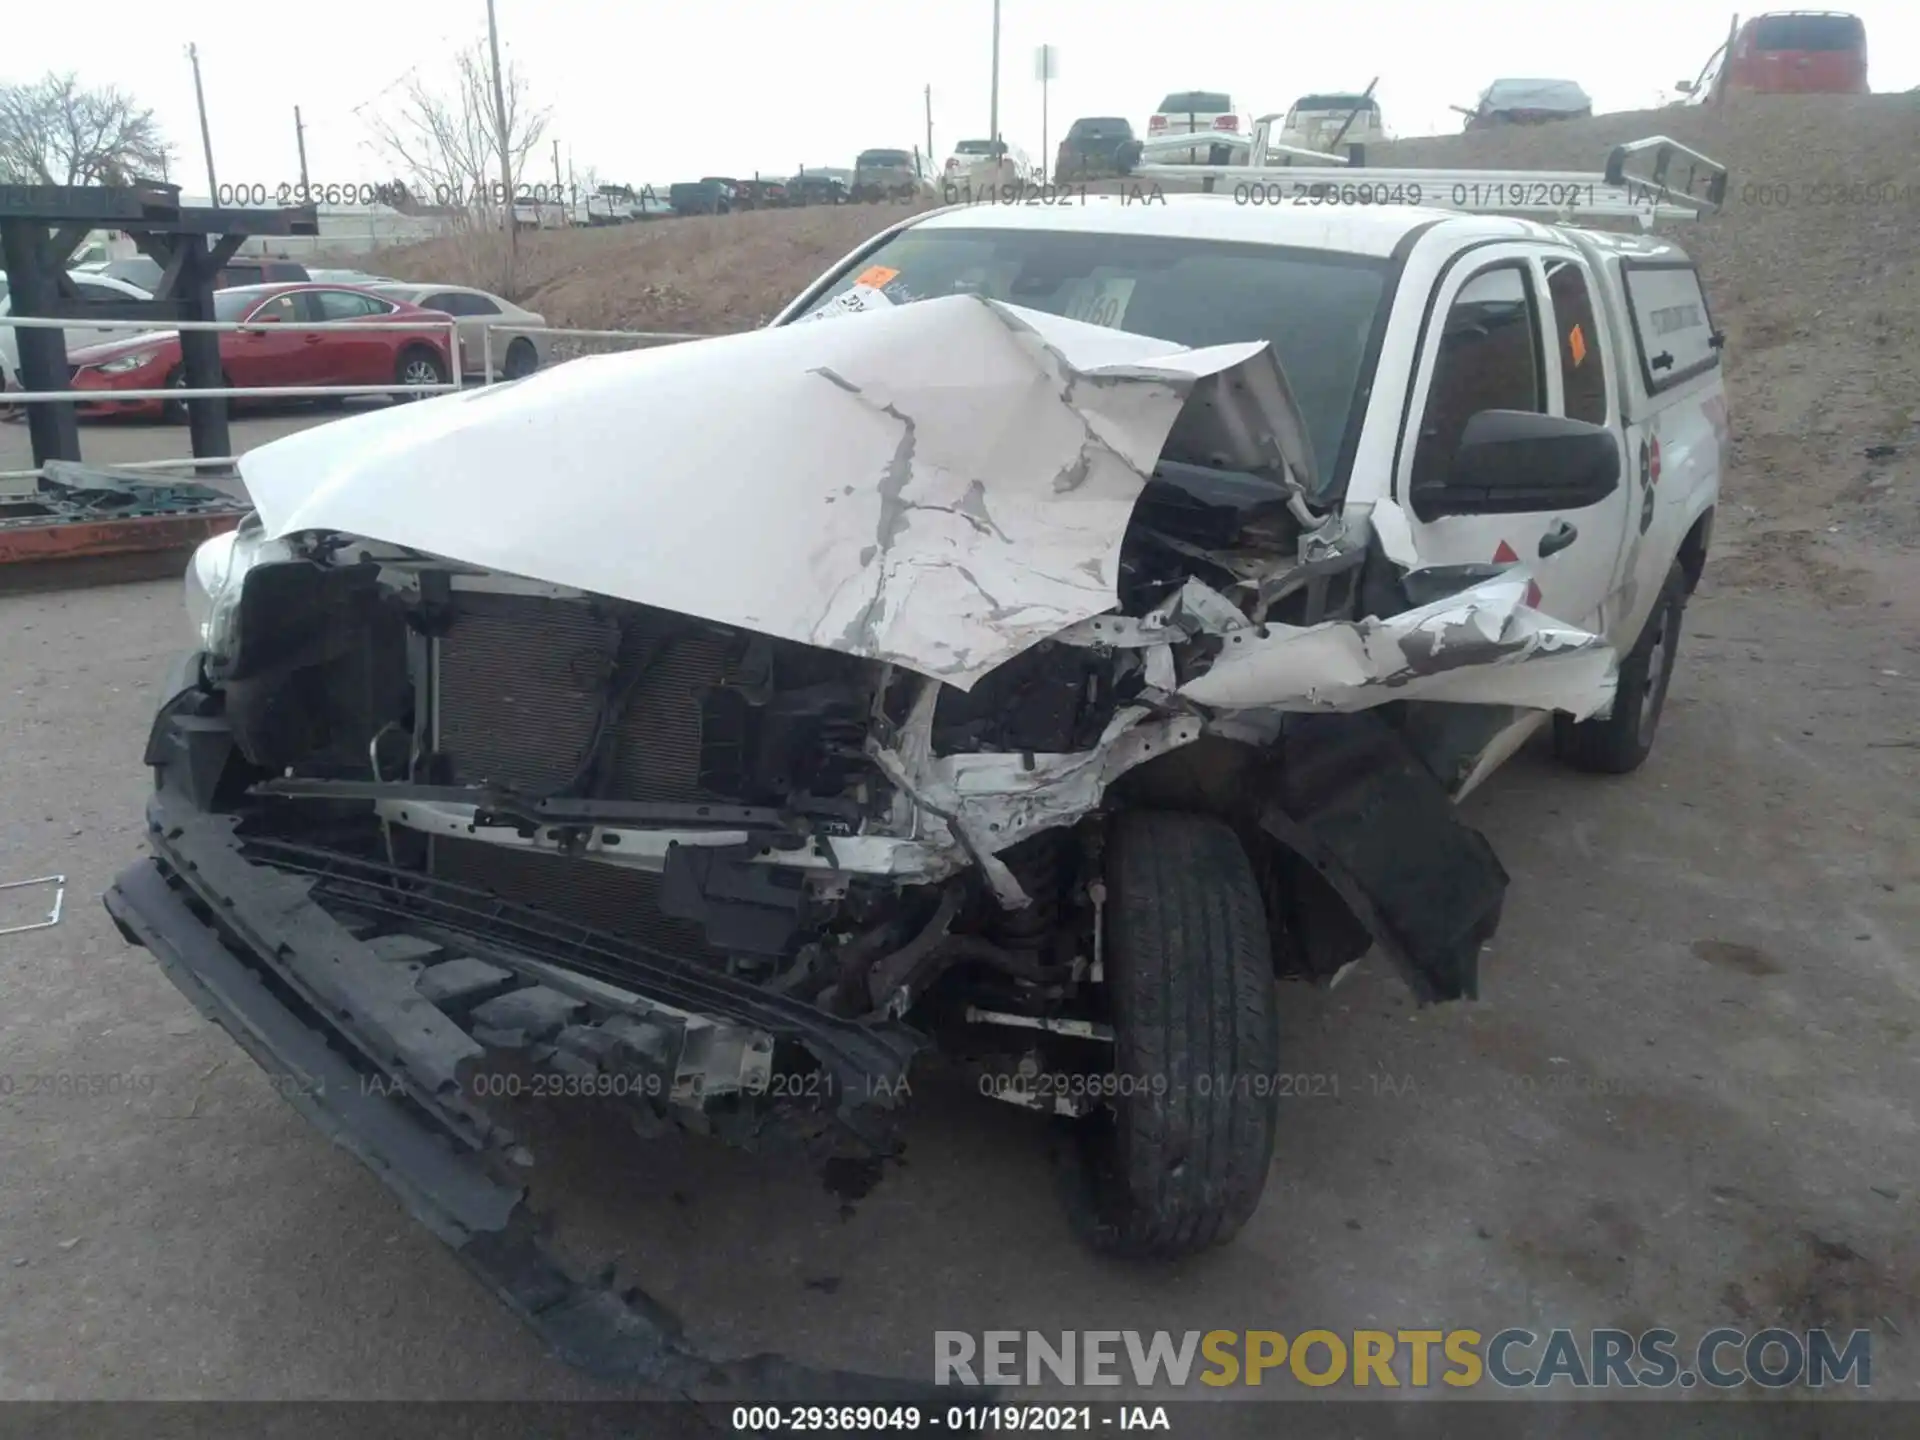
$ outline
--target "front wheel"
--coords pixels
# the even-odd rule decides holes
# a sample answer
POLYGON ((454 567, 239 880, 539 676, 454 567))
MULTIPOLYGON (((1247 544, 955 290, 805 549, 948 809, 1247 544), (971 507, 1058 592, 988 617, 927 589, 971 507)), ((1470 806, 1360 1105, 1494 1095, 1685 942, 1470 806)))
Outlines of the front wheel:
POLYGON ((1555 717, 1554 739, 1557 756, 1574 768, 1595 773, 1625 774, 1638 768, 1650 754, 1674 667, 1687 591, 1687 578, 1677 561, 1670 569, 1657 600, 1636 643, 1620 665, 1615 697, 1608 717, 1577 722, 1562 714, 1555 717))
MULTIPOLYGON (((189 402, 184 399, 170 399, 162 402, 161 415, 163 422, 169 424, 186 424, 189 419, 189 402)), ((181 390, 187 388, 187 382, 183 366, 176 366, 169 372, 163 383, 167 389, 181 390)), ((234 388, 230 377, 222 370, 219 383, 221 388, 234 388)), ((228 404, 230 412, 234 403, 230 400, 228 404)))
POLYGON ((1229 1240, 1255 1211, 1266 1182, 1278 1122, 1278 1020, 1272 957, 1262 898, 1250 861, 1234 829, 1214 818, 1193 814, 1141 811, 1120 816, 1108 843, 1106 927, 1103 962, 1116 1048, 1112 1108, 1078 1122, 1069 1211, 1076 1228, 1097 1251, 1137 1258, 1178 1258, 1229 1240))
MULTIPOLYGON (((401 384, 410 386, 447 383, 447 368, 436 354, 423 347, 413 347, 403 352, 396 365, 396 380, 401 384)), ((394 399, 402 402, 425 398, 419 391, 403 390, 395 394, 394 399)))

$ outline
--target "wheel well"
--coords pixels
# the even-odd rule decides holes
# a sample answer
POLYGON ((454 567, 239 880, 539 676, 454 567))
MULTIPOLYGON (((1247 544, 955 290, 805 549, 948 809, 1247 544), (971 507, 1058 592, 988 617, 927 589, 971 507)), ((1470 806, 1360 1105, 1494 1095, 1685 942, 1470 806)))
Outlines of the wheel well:
POLYGON ((1711 536, 1714 514, 1714 509, 1710 508, 1699 517, 1682 542, 1677 557, 1686 577, 1687 592, 1690 596, 1697 587, 1703 573, 1711 536))
POLYGON ((1372 944, 1364 925, 1308 858, 1260 827, 1249 803, 1276 757, 1252 744, 1205 735, 1199 740, 1145 763, 1123 776, 1108 794, 1117 809, 1180 811, 1213 815, 1232 824, 1246 850, 1262 889, 1276 974, 1325 979, 1372 944))

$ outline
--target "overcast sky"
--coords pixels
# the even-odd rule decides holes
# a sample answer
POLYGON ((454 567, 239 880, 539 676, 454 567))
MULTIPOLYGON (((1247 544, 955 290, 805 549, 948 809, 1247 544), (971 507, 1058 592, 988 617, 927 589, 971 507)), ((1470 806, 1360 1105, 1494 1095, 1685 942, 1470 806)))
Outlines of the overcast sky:
MULTIPOLYGON (((613 0, 496 0, 503 53, 524 71, 566 159, 606 180, 658 183, 713 173, 790 173, 798 166, 849 166, 859 148, 925 145, 924 86, 931 85, 935 151, 988 131, 992 0, 723 0, 628 4, 613 0)), ((1609 0, 1605 5, 1513 0, 1437 5, 1428 0, 1367 0, 1309 8, 1257 0, 1002 0, 1001 130, 1038 158, 1043 127, 1033 51, 1043 40, 1060 47, 1060 78, 1051 86, 1051 145, 1075 115, 1124 114, 1139 129, 1165 92, 1186 88, 1226 89, 1249 114, 1283 109, 1304 91, 1362 87, 1374 76, 1389 131, 1412 136, 1458 130, 1448 104, 1469 104, 1486 81, 1502 75, 1577 79, 1603 111, 1653 106, 1678 77, 1691 77, 1725 36, 1731 12, 1722 0, 1609 0)), ((292 106, 304 114, 313 183, 374 180, 395 173, 370 146, 364 114, 397 103, 409 71, 438 83, 457 49, 486 35, 485 0, 331 0, 323 7, 241 6, 229 0, 91 0, 76 12, 42 4, 12 6, 0 52, 0 78, 19 82, 52 68, 124 87, 155 108, 177 153, 173 178, 193 194, 206 188, 186 42, 199 45, 217 175, 223 184, 298 180, 292 106)), ((1874 89, 1905 90, 1920 84, 1920 2, 1862 0, 1874 89)), ((528 179, 551 179, 551 148, 528 179)))

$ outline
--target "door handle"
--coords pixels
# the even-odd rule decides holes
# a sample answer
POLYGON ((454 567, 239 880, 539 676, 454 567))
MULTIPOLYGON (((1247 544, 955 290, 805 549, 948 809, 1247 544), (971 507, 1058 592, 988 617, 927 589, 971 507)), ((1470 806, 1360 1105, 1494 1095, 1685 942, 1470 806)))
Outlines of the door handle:
POLYGON ((1577 527, 1564 519, 1560 519, 1542 536, 1538 544, 1537 551, 1539 558, 1546 558, 1568 547, 1577 539, 1578 533, 1577 527))
POLYGON ((303 337, 305 344, 315 344, 324 339, 324 336, 318 333, 308 333, 303 337))

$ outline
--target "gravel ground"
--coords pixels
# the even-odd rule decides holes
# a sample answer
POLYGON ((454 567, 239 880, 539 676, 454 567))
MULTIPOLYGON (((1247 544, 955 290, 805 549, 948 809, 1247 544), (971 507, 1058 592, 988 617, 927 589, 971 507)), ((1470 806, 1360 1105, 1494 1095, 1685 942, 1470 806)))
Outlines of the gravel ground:
MULTIPOLYGON (((1694 606, 1660 746, 1644 771, 1623 781, 1576 777, 1526 753, 1468 804, 1513 873, 1504 925, 1484 965, 1484 1001, 1421 1012, 1371 963, 1337 991, 1283 990, 1285 1056, 1322 1091, 1289 1107, 1265 1204, 1231 1248, 1164 1270, 1102 1263, 1073 1244, 1050 1194, 1042 1129, 1025 1114, 935 1086, 919 1098, 907 1165, 849 1214, 813 1181, 698 1142, 630 1151, 565 1116, 546 1153, 567 1170, 566 1233, 619 1254, 623 1282, 645 1283, 699 1335, 727 1347, 773 1346, 816 1361, 925 1374, 935 1328, 1135 1326, 1174 1328, 1571 1325, 1860 1324, 1874 1331, 1876 1395, 1916 1397, 1920 1324, 1920 1120, 1920 831, 1914 812, 1920 599, 1864 570, 1859 605, 1707 587, 1694 606)), ((69 908, 58 928, 0 940, 8 1006, 0 1057, 0 1397, 564 1397, 598 1393, 541 1351, 355 1161, 328 1146, 108 923, 96 896, 140 848, 141 743, 164 662, 185 636, 174 584, 145 584, 0 599, 0 731, 10 784, 0 827, 0 877, 66 872, 69 908), (47 1088, 57 1076, 123 1076, 121 1093, 93 1096, 47 1088)))

